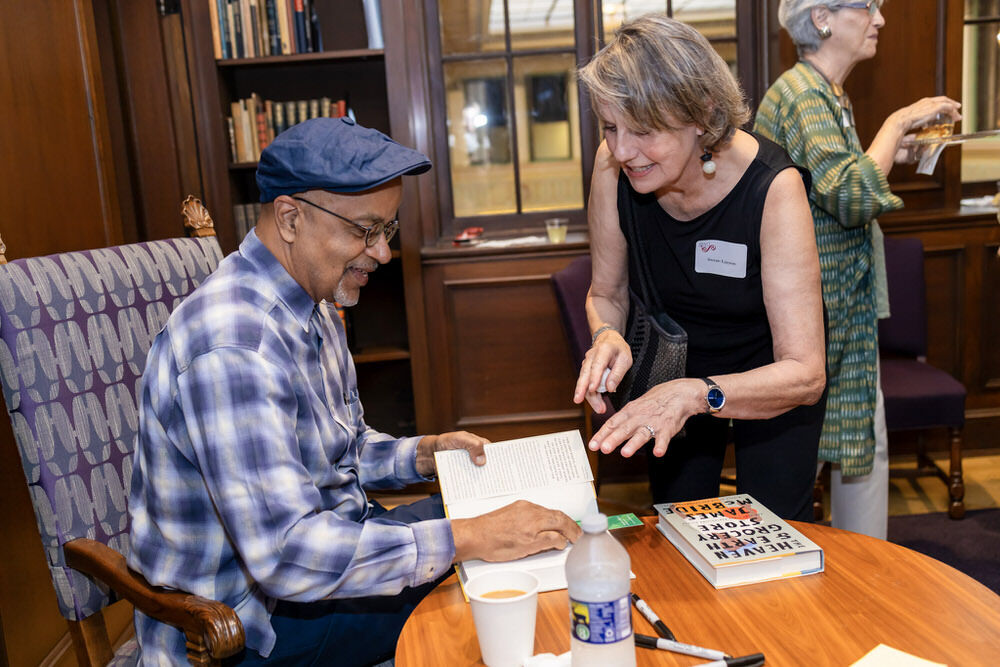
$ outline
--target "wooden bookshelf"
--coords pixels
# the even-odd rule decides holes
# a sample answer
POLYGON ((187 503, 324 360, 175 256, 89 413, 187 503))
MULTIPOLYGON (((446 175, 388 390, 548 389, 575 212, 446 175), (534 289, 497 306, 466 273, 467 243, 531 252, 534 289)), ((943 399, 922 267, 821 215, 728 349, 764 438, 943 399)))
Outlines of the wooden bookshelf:
POLYGON ((339 61, 381 58, 385 55, 382 49, 341 49, 341 50, 273 56, 266 56, 251 58, 232 58, 215 60, 219 68, 236 67, 260 67, 272 65, 283 65, 293 63, 304 62, 339 61))
MULTIPOLYGON (((391 90, 387 53, 382 49, 369 49, 361 0, 318 0, 316 5, 323 31, 325 46, 336 45, 322 52, 221 59, 215 58, 209 8, 211 0, 182 0, 187 54, 192 80, 192 97, 197 125, 199 153, 205 204, 213 214, 224 251, 234 251, 238 244, 233 206, 259 200, 255 177, 257 160, 232 161, 226 118, 230 115, 231 103, 256 93, 261 99, 279 101, 305 100, 326 97, 346 100, 358 123, 393 136, 389 113, 391 90)), ((392 261, 372 274, 357 306, 347 309, 348 332, 358 373, 366 421, 375 427, 397 435, 411 435, 415 428, 412 379, 403 274, 404 253, 398 236, 392 243, 392 261)))

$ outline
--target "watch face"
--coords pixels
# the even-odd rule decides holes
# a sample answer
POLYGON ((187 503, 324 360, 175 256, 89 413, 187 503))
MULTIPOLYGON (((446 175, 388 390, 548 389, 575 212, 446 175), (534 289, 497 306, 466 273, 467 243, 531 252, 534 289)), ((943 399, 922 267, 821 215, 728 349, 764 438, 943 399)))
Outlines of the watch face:
POLYGON ((719 387, 715 386, 710 388, 709 388, 706 399, 711 409, 718 410, 722 408, 725 402, 725 395, 719 387))

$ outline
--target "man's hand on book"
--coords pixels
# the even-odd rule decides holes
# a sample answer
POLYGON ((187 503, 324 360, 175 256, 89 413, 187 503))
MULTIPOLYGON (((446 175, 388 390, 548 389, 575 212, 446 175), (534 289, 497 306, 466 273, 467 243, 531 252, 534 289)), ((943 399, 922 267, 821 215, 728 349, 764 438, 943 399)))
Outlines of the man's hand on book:
POLYGON ((438 451, 461 449, 467 450, 473 463, 477 465, 484 465, 486 461, 484 447, 490 440, 465 431, 459 431, 434 435, 424 436, 417 445, 416 460, 417 472, 424 477, 432 477, 436 472, 436 465, 434 453, 438 451))
POLYGON ((455 519, 451 521, 456 553, 455 560, 462 561, 474 558, 494 562, 510 561, 550 549, 562 549, 570 542, 575 542, 581 534, 581 529, 571 518, 561 511, 551 510, 525 500, 517 500, 511 504, 475 518, 465 519, 455 519))

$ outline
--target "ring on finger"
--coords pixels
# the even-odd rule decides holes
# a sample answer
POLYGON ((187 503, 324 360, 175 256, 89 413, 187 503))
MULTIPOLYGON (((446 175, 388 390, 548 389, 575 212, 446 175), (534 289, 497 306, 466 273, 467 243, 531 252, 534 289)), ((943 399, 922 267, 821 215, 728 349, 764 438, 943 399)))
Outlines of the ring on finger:
POLYGON ((640 427, 648 430, 650 440, 655 438, 655 432, 653 428, 648 424, 644 424, 640 427))

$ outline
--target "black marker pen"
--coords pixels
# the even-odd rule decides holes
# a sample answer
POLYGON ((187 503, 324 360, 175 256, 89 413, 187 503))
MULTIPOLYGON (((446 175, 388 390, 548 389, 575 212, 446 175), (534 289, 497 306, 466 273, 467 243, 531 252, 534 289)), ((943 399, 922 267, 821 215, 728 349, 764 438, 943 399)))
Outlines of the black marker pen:
POLYGON ((631 597, 634 604, 637 609, 654 627, 660 637, 671 640, 676 639, 673 633, 657 615, 653 611, 650 606, 635 593, 631 593, 631 597))

